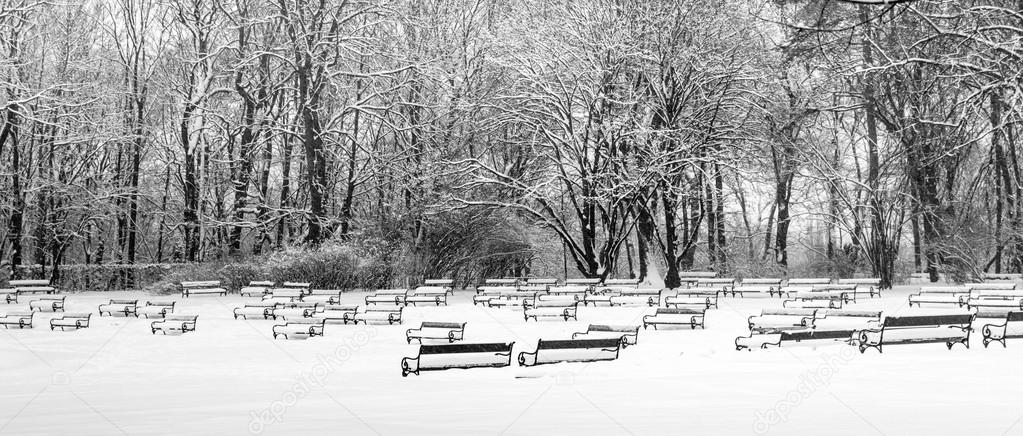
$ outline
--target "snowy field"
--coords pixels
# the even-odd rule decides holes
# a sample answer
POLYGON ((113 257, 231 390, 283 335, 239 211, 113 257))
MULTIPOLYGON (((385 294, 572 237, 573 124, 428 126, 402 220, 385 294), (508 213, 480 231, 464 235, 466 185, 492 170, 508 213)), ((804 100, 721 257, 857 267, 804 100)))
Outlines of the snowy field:
MULTIPOLYGON (((579 321, 523 321, 520 311, 473 307, 470 291, 458 291, 447 308, 406 308, 403 326, 327 325, 325 336, 306 340, 272 340, 270 320, 232 320, 232 309, 247 300, 237 296, 180 298, 177 312, 199 314, 198 331, 181 336, 153 336, 146 319, 93 317, 90 329, 53 333, 46 327, 50 314, 36 317, 36 329, 0 332, 0 435, 266 434, 271 435, 493 435, 842 434, 846 435, 1023 434, 1023 409, 1017 396, 1023 392, 1023 340, 983 349, 978 332, 970 349, 933 344, 894 346, 862 355, 853 347, 837 344, 816 347, 801 346, 737 352, 732 344, 737 335, 747 335, 746 318, 764 307, 781 307, 779 298, 721 298, 719 309, 707 311, 706 330, 640 331, 638 345, 623 350, 618 361, 426 372, 401 378, 400 359, 417 354, 417 345, 406 345, 404 332, 424 320, 467 322, 466 342, 516 341, 516 352, 534 349, 537 338, 562 339, 592 323, 637 323, 650 308, 579 308, 579 321)), ((849 308, 908 312, 906 296, 913 287, 900 287, 875 300, 864 299, 849 308)), ((93 311, 109 298, 153 298, 140 293, 69 294, 67 312, 93 311)), ((366 293, 345 294, 346 303, 360 303, 366 293)), ((27 297, 22 304, 0 305, 0 313, 27 306, 27 297)))

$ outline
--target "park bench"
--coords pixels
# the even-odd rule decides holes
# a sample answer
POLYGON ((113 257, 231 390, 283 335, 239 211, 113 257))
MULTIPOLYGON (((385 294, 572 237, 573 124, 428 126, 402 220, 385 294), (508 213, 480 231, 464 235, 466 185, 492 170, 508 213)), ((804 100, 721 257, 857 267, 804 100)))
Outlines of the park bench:
POLYGON ((281 288, 296 289, 300 290, 304 293, 308 293, 311 288, 311 283, 307 282, 297 282, 287 281, 282 284, 281 288))
POLYGON ((172 301, 147 301, 142 304, 136 304, 134 312, 136 317, 144 316, 146 319, 153 317, 165 318, 167 314, 174 312, 176 302, 172 301))
POLYGON ((984 281, 1019 281, 1023 280, 1023 274, 1003 273, 985 273, 983 277, 984 281))
POLYGON ((339 304, 340 302, 343 291, 335 289, 312 289, 303 297, 303 301, 307 301, 318 302, 326 304, 339 304))
POLYGON ((514 342, 509 343, 487 343, 428 345, 420 345, 417 356, 403 358, 401 364, 403 377, 412 374, 419 375, 420 371, 437 370, 478 368, 483 367, 506 367, 511 365, 511 359, 514 342))
POLYGON ((727 295, 731 289, 735 287, 736 281, 734 278, 699 278, 691 285, 698 288, 707 288, 718 289, 722 291, 722 295, 727 295))
POLYGON ((64 310, 65 300, 65 296, 42 296, 33 298, 29 303, 30 310, 36 310, 42 312, 60 312, 64 310))
POLYGON ((600 285, 602 279, 596 278, 576 278, 572 279, 565 279, 565 285, 567 286, 571 285, 580 286, 585 286, 592 290, 596 286, 600 285))
POLYGON ((737 337, 735 341, 736 350, 740 350, 745 349, 750 350, 754 347, 765 349, 769 346, 781 347, 784 342, 794 342, 798 343, 816 341, 843 341, 851 344, 855 343, 856 337, 856 331, 852 330, 826 330, 804 329, 806 330, 785 331, 763 334, 755 334, 748 337, 737 337))
POLYGON ((604 286, 609 287, 626 287, 639 288, 639 278, 604 278, 604 286))
POLYGON ((302 301, 306 294, 306 290, 299 288, 274 288, 267 294, 262 299, 279 302, 298 301, 302 301))
POLYGON ((447 305, 447 297, 449 288, 445 287, 431 286, 422 286, 412 290, 407 294, 405 302, 414 306, 418 303, 425 303, 432 304, 436 306, 447 305))
POLYGON ((991 289, 986 287, 972 287, 970 293, 966 299, 965 304, 967 308, 1002 309, 1018 309, 1023 306, 1023 290, 1011 289, 991 289))
POLYGON ((564 362, 587 362, 611 360, 617 360, 622 342, 621 338, 595 338, 590 339, 550 340, 539 339, 535 352, 519 352, 518 361, 521 366, 531 366, 564 362))
POLYGON ((771 298, 779 287, 767 285, 756 285, 748 284, 744 281, 741 285, 731 288, 730 292, 733 297, 737 294, 741 297, 745 297, 748 295, 765 295, 771 298))
POLYGON ((290 339, 295 337, 304 338, 309 338, 317 336, 323 336, 324 332, 325 320, 320 318, 302 318, 298 319, 288 319, 285 323, 272 326, 272 333, 274 340, 281 336, 285 339, 290 339))
POLYGON ((37 280, 31 279, 29 280, 12 280, 8 282, 8 286, 15 289, 18 294, 56 294, 61 292, 50 284, 50 280, 37 280))
POLYGON ((948 305, 954 305, 958 307, 964 306, 966 301, 969 297, 971 291, 971 287, 961 286, 926 286, 920 288, 916 294, 911 294, 907 297, 910 308, 914 303, 919 307, 923 304, 948 305))
POLYGON ((234 319, 241 318, 247 320, 254 316, 268 319, 273 316, 273 312, 277 305, 272 301, 261 301, 259 302, 248 303, 241 307, 238 307, 233 310, 234 319))
POLYGON ((1006 312, 1002 324, 986 324, 982 326, 983 344, 985 348, 992 342, 999 342, 1006 348, 1006 339, 1023 338, 1023 322, 1023 311, 1014 311, 1006 312))
POLYGON ((108 316, 112 316, 116 313, 124 316, 135 315, 137 305, 138 301, 133 299, 110 299, 108 303, 99 305, 98 310, 99 315, 103 316, 105 312, 108 316))
POLYGON ((687 271, 685 272, 680 272, 679 275, 680 279, 680 283, 686 284, 687 286, 698 281, 700 279, 714 278, 718 276, 717 272, 711 271, 687 271))
POLYGON ((1014 290, 1018 287, 1016 283, 994 283, 987 282, 983 283, 967 283, 962 286, 971 288, 973 290, 983 289, 986 290, 1014 290))
POLYGON ((812 285, 812 289, 811 292, 819 292, 840 293, 843 299, 843 303, 846 304, 857 301, 857 293, 858 285, 854 284, 820 284, 818 285, 812 285))
POLYGON ((788 308, 814 308, 841 309, 843 305, 848 299, 847 293, 843 291, 811 291, 809 292, 797 292, 795 296, 791 299, 783 301, 783 307, 788 308))
POLYGON ((786 286, 805 286, 820 285, 829 284, 833 281, 829 278, 823 278, 820 277, 816 278, 789 278, 786 282, 786 286))
POLYGON ((246 287, 242 287, 239 291, 240 296, 254 296, 261 297, 269 293, 270 290, 276 286, 273 281, 251 281, 246 287))
POLYGON ((880 298, 881 296, 880 278, 851 278, 847 279, 838 279, 838 285, 855 285, 856 293, 859 293, 861 287, 867 287, 868 298, 873 298, 875 294, 880 298))
POLYGON ((314 318, 321 318, 328 324, 333 324, 340 322, 344 324, 353 323, 355 322, 355 316, 359 309, 359 305, 327 305, 322 307, 321 311, 313 315, 314 318))
POLYGON ((519 279, 515 278, 497 278, 493 279, 487 279, 483 282, 485 286, 515 286, 519 283, 519 279))
POLYGON ((536 299, 532 300, 524 300, 523 305, 523 315, 526 322, 531 317, 538 322, 540 317, 545 317, 562 318, 567 322, 570 318, 578 320, 577 315, 578 301, 572 300, 547 300, 536 299))
POLYGON ((779 278, 757 278, 748 278, 742 279, 739 285, 742 286, 769 286, 777 288, 781 286, 783 279, 779 278))
POLYGON ((221 287, 221 281, 187 281, 185 282, 180 282, 181 294, 183 298, 184 298, 194 295, 217 295, 226 296, 229 291, 225 288, 221 287))
POLYGON ((370 322, 386 322, 389 324, 401 324, 402 311, 403 307, 401 306, 389 307, 385 306, 379 307, 361 306, 361 311, 357 311, 354 318, 354 323, 362 322, 367 325, 370 322))
POLYGON ((279 318, 290 320, 297 318, 310 318, 319 311, 320 303, 316 302, 295 302, 277 302, 271 312, 271 317, 275 320, 279 318))
POLYGON ((547 294, 550 287, 551 286, 545 285, 526 284, 528 285, 521 285, 516 288, 517 292, 524 294, 532 293, 534 295, 547 294))
POLYGON ((406 297, 409 290, 403 289, 385 289, 381 290, 377 290, 374 295, 365 296, 365 302, 367 305, 372 304, 391 304, 401 306, 406 305, 406 297))
POLYGON ((582 300, 584 306, 592 305, 596 306, 600 304, 605 304, 610 306, 612 297, 621 296, 623 290, 627 289, 627 287, 617 286, 601 286, 592 288, 592 290, 583 295, 582 300))
POLYGON ((690 308, 658 308, 653 315, 645 315, 642 320, 644 329, 652 325, 656 330, 659 325, 689 325, 693 330, 697 327, 704 328, 705 308, 690 308))
POLYGON ((21 329, 34 327, 32 325, 35 312, 31 311, 26 312, 22 311, 15 311, 2 314, 0 314, 0 324, 6 328, 17 327, 21 329))
POLYGON ((51 331, 59 328, 63 331, 69 328, 72 328, 76 330, 83 328, 88 328, 91 317, 91 313, 64 313, 59 316, 49 320, 51 331))
POLYGON ((462 340, 466 323, 436 322, 422 322, 418 329, 407 329, 406 334, 407 343, 411 343, 414 339, 422 343, 423 339, 430 340, 445 340, 451 343, 462 340))
POLYGON ((806 293, 813 292, 813 285, 796 285, 790 286, 786 285, 775 289, 775 293, 779 298, 786 297, 790 297, 795 294, 802 293, 806 293))
POLYGON ((527 278, 525 281, 526 285, 535 286, 540 286, 547 287, 556 286, 558 283, 557 279, 551 278, 527 278))
POLYGON ((151 322, 151 330, 154 335, 158 330, 165 335, 170 331, 179 332, 183 334, 189 332, 195 332, 198 315, 189 315, 169 314, 161 320, 151 322))
POLYGON ((527 301, 531 301, 536 298, 537 294, 534 292, 515 291, 514 293, 503 295, 487 300, 485 304, 488 307, 496 308, 513 307, 522 307, 527 301))
POLYGON ((564 286, 552 286, 547 289, 547 293, 550 295, 567 296, 571 296, 580 301, 584 299, 589 289, 585 286, 573 285, 566 285, 564 286))
POLYGON ((448 292, 449 294, 453 293, 454 281, 453 279, 425 279, 423 282, 423 286, 442 287, 448 288, 448 292))
POLYGON ((707 308, 717 308, 719 296, 722 292, 721 290, 712 288, 680 288, 676 290, 676 295, 665 298, 665 305, 669 307, 694 306, 701 305, 707 308))
POLYGON ((961 343, 969 349, 969 337, 972 330, 971 325, 974 318, 974 314, 936 314, 928 315, 888 316, 884 318, 879 328, 866 329, 860 330, 858 348, 862 354, 868 348, 874 348, 881 352, 884 345, 908 344, 913 343, 945 343, 949 350, 956 343, 961 343))
POLYGON ((817 314, 818 309, 810 308, 766 308, 762 310, 760 315, 754 315, 749 317, 747 321, 748 326, 751 333, 776 333, 788 330, 799 330, 809 328, 817 314))
POLYGON ((513 286, 482 286, 477 288, 477 294, 473 296, 473 305, 483 304, 487 304, 491 299, 500 297, 507 294, 513 293, 518 289, 513 286))
POLYGON ((638 334, 640 327, 636 325, 602 325, 590 324, 585 332, 581 332, 573 333, 572 339, 607 338, 616 338, 620 340, 622 349, 630 345, 635 345, 638 341, 638 334))
POLYGON ((6 304, 9 304, 13 302, 17 302, 18 296, 17 290, 12 288, 8 288, 6 289, 0 289, 0 299, 3 299, 6 304))
POLYGON ((664 290, 660 288, 631 288, 622 290, 620 295, 610 297, 610 306, 639 305, 645 305, 649 307, 653 307, 660 306, 661 300, 661 292, 664 290))

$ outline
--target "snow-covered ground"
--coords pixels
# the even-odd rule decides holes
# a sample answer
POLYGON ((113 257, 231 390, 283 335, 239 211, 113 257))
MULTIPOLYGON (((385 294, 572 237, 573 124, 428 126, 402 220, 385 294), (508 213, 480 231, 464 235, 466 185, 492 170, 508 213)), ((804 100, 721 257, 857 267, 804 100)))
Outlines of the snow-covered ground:
MULTIPOLYGON (((504 435, 583 434, 665 435, 670 434, 846 434, 850 435, 1023 434, 1023 412, 1018 397, 1023 391, 1023 340, 983 349, 978 336, 969 350, 957 345, 951 352, 942 344, 894 346, 862 355, 853 347, 837 344, 736 352, 732 341, 747 332, 745 319, 765 307, 781 307, 780 299, 722 297, 719 309, 708 311, 705 330, 640 331, 638 345, 623 350, 618 361, 432 372, 401 378, 400 358, 417 354, 417 345, 406 345, 403 332, 425 320, 467 322, 466 342, 516 341, 516 352, 534 349, 537 338, 563 339, 593 323, 635 324, 652 308, 579 308, 579 321, 523 321, 520 311, 473 307, 469 291, 458 291, 447 308, 406 308, 403 326, 327 326, 325 336, 306 340, 272 340, 270 320, 233 320, 231 310, 246 300, 238 296, 181 298, 177 312, 199 314, 198 331, 181 336, 153 336, 146 319, 93 317, 90 329, 53 333, 46 327, 49 314, 36 318, 36 329, 0 332, 0 434, 23 435, 207 434, 504 435)), ((154 298, 140 293, 69 294, 67 312, 93 311, 109 298, 154 298)), ((907 286, 849 307, 906 312, 907 286)), ((366 293, 351 293, 344 302, 360 303, 366 293)), ((24 304, 0 306, 0 313, 28 305, 24 304)))

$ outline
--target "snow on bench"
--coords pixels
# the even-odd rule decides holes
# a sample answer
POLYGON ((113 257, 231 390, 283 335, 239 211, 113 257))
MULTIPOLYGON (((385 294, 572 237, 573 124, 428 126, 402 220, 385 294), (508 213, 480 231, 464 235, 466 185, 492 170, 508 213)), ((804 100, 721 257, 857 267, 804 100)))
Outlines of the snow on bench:
POLYGON ((660 306, 662 289, 660 288, 628 288, 620 290, 620 295, 611 297, 609 302, 611 306, 638 305, 645 305, 649 307, 653 307, 660 306))
POLYGON ((283 324, 277 324, 272 327, 272 334, 274 339, 282 337, 286 339, 298 338, 305 339, 317 336, 323 336, 324 330, 325 320, 316 318, 303 318, 299 319, 289 319, 283 324))
POLYGON ((418 303, 424 303, 433 304, 436 306, 447 305, 447 296, 451 288, 447 287, 433 286, 420 286, 408 292, 406 296, 405 303, 410 304, 414 306, 418 303))
POLYGON ((519 284, 519 279, 515 278, 496 278, 492 279, 487 279, 483 282, 485 286, 514 286, 519 284))
POLYGON ((843 303, 847 304, 850 302, 856 302, 857 300, 858 284, 820 284, 818 285, 812 285, 812 292, 830 292, 841 293, 843 297, 843 303))
POLYGON ((578 302, 573 299, 569 300, 558 299, 550 300, 537 299, 533 300, 523 300, 523 315, 526 322, 532 317, 535 321, 539 321, 539 317, 562 318, 567 322, 570 318, 578 320, 577 316, 578 302))
POLYGON ((986 282, 982 283, 967 283, 962 286, 971 288, 973 290, 1014 290, 1017 288, 1017 284, 1013 283, 993 283, 986 282))
POLYGON ((877 310, 858 310, 836 309, 834 310, 819 310, 812 319, 811 327, 818 330, 858 330, 871 327, 881 321, 882 312, 877 310))
POLYGON ((832 283, 830 278, 789 278, 786 282, 786 286, 802 286, 823 285, 832 283))
POLYGON ((984 281, 1019 281, 1023 280, 1023 274, 1001 273, 985 273, 983 277, 984 281))
POLYGON ((638 341, 638 334, 640 327, 637 325, 608 325, 590 324, 585 332, 572 333, 571 339, 612 338, 620 339, 622 348, 624 348, 630 345, 635 345, 638 341))
POLYGON ((389 307, 385 306, 378 307, 362 306, 360 311, 357 311, 354 317, 354 323, 357 324, 361 321, 365 324, 369 324, 369 322, 386 322, 389 324, 401 324, 402 318, 402 306, 389 307))
POLYGON ((504 294, 498 297, 491 298, 484 303, 486 307, 496 308, 513 307, 523 307, 527 301, 533 300, 537 297, 538 293, 534 291, 527 291, 517 290, 510 293, 504 294))
POLYGON ((519 352, 518 361, 521 366, 531 366, 564 362, 585 362, 617 360, 622 342, 620 338, 597 338, 593 339, 549 340, 539 339, 535 352, 519 352))
POLYGON ((1006 348, 1006 339, 1023 338, 1023 311, 1010 311, 1005 314, 1002 324, 986 324, 982 326, 983 344, 985 348, 992 342, 1000 342, 1006 348))
POLYGON ((186 298, 192 295, 218 295, 227 296, 228 290, 222 287, 220 281, 187 281, 185 282, 180 282, 181 294, 182 298, 186 298))
POLYGON ((105 312, 108 316, 112 316, 115 314, 121 314, 126 317, 130 315, 135 315, 138 300, 130 299, 110 299, 108 303, 99 305, 98 310, 99 315, 103 316, 105 312))
POLYGON ((183 334, 189 332, 195 332, 198 315, 190 315, 168 314, 164 319, 152 322, 151 327, 153 335, 158 331, 166 335, 168 331, 175 331, 183 334))
POLYGON ((621 296, 623 291, 630 288, 626 286, 608 286, 603 285, 593 288, 590 291, 583 295, 582 301, 585 307, 591 304, 595 306, 599 304, 605 304, 610 306, 612 297, 621 296))
POLYGON ((33 321, 35 312, 31 311, 26 312, 22 311, 15 311, 2 314, 0 314, 0 324, 6 328, 17 327, 20 329, 29 328, 33 327, 33 321))
POLYGON ((384 289, 382 290, 377 290, 375 294, 371 295, 365 297, 365 302, 367 305, 372 304, 391 304, 399 306, 403 306, 406 305, 406 297, 409 290, 403 289, 384 289))
POLYGON ((175 308, 176 302, 174 301, 157 301, 149 301, 137 303, 134 312, 135 316, 139 317, 143 316, 147 319, 153 317, 165 318, 167 314, 173 313, 175 308))
POLYGON ((29 302, 29 306, 30 310, 36 310, 42 312, 61 312, 64 310, 65 300, 65 296, 43 296, 35 298, 29 302))
POLYGON ((445 340, 451 343, 462 340, 466 323, 438 322, 427 322, 423 321, 418 329, 407 329, 406 334, 407 343, 411 344, 412 340, 416 340, 422 343, 424 339, 429 340, 445 340))
POLYGON ((630 286, 635 287, 639 287, 641 281, 637 278, 623 278, 619 279, 605 279, 602 285, 610 287, 615 286, 622 287, 626 287, 630 286))
POLYGON ((692 285, 693 287, 718 289, 722 291, 722 295, 727 295, 736 284, 736 279, 732 278, 698 278, 692 285))
POLYGON ((320 302, 326 304, 340 304, 341 296, 343 292, 342 290, 332 289, 311 289, 303 298, 304 301, 309 301, 320 302))
POLYGON ((843 341, 853 345, 856 339, 856 331, 852 330, 822 330, 806 329, 808 330, 785 331, 763 334, 755 334, 748 337, 737 337, 735 341, 736 350, 740 351, 744 349, 751 350, 756 347, 757 348, 765 349, 769 346, 781 347, 786 342, 794 342, 798 343, 816 341, 843 341))
POLYGON ((945 343, 949 350, 956 343, 961 343, 969 349, 969 340, 974 314, 970 313, 916 315, 902 316, 886 316, 879 328, 861 330, 858 339, 860 352, 864 353, 867 348, 874 348, 881 352, 884 345, 910 344, 917 343, 945 343))
POLYGON ((703 306, 708 309, 712 307, 717 309, 719 296, 723 291, 711 288, 682 288, 675 290, 677 295, 665 297, 665 303, 666 307, 672 307, 703 306))
POLYGON ((506 367, 511 365, 511 359, 514 342, 509 343, 485 343, 463 344, 420 345, 418 353, 415 357, 406 357, 401 360, 402 377, 412 374, 419 375, 420 371, 479 368, 488 367, 506 367))
POLYGON ((76 330, 84 328, 88 328, 91 317, 91 313, 64 313, 59 316, 49 320, 49 324, 52 331, 59 327, 62 331, 66 331, 66 329, 71 328, 76 330))
MULTIPOLYGON (((748 284, 744 281, 741 285, 733 287, 730 292, 733 297, 737 294, 741 297, 745 298, 748 295, 765 295, 769 297, 773 297, 775 293, 776 289, 781 289, 777 287, 766 285, 756 285, 748 284)), ((778 293, 780 297, 780 292, 778 292, 778 293)))
POLYGON ((53 294, 60 293, 60 291, 51 285, 50 280, 12 280, 8 282, 8 286, 15 289, 18 294, 53 294))
POLYGON ((910 308, 914 303, 919 307, 923 304, 948 305, 954 305, 958 307, 964 306, 970 294, 972 288, 965 286, 928 286, 920 288, 916 294, 909 294, 908 301, 910 308))
POLYGON ((441 287, 446 288, 448 294, 453 295, 454 281, 453 279, 427 279, 423 281, 423 287, 441 287))
POLYGON ((248 303, 241 307, 238 307, 233 310, 234 319, 241 318, 247 320, 252 316, 261 317, 265 320, 273 316, 273 311, 277 304, 272 301, 261 301, 259 302, 248 303))
POLYGON ((290 302, 276 302, 274 307, 271 311, 271 317, 275 320, 279 318, 287 320, 305 318, 310 318, 319 311, 320 303, 316 302, 305 302, 294 301, 290 302))
POLYGON ((783 301, 783 307, 788 308, 816 308, 841 309, 844 303, 848 302, 850 299, 848 291, 836 290, 819 290, 815 289, 811 291, 797 291, 795 296, 788 300, 783 301))
POLYGON ((271 289, 275 287, 275 283, 271 281, 251 281, 247 286, 243 287, 238 291, 241 296, 252 296, 261 297, 269 293, 271 289))
POLYGON ((1023 290, 1015 289, 1009 289, 1002 286, 994 287, 990 284, 982 284, 971 288, 970 293, 966 299, 965 304, 967 308, 993 308, 1016 309, 1023 307, 1023 290))
POLYGON ((880 278, 851 278, 847 279, 838 279, 838 285, 856 285, 856 293, 860 292, 860 287, 867 287, 868 298, 873 298, 875 293, 879 299, 881 297, 880 278))
POLYGON ((513 286, 482 286, 477 288, 477 294, 473 296, 473 304, 476 305, 482 304, 487 305, 490 299, 498 298, 505 295, 511 294, 516 292, 517 288, 513 286))
POLYGON ((586 286, 591 290, 597 286, 601 284, 601 279, 597 278, 575 278, 571 279, 565 279, 565 286, 586 286))
POLYGON ((697 282, 699 279, 703 279, 714 278, 718 276, 717 272, 711 271, 688 271, 684 272, 680 272, 679 275, 681 283, 690 284, 697 282))
POLYGON ((760 315, 756 315, 750 316, 747 320, 748 327, 751 333, 778 333, 782 331, 793 330, 800 330, 809 328, 817 314, 818 309, 810 308, 766 308, 762 310, 760 315))
POLYGON ((296 301, 302 301, 306 293, 306 290, 301 288, 275 288, 270 290, 268 294, 264 295, 263 299, 265 300, 281 302, 296 301))
POLYGON ((525 284, 529 286, 536 286, 545 287, 556 286, 558 283, 557 279, 551 278, 526 278, 525 284))
POLYGON ((305 293, 311 289, 311 283, 307 282, 295 282, 287 281, 282 284, 281 288, 297 289, 301 290, 305 293))
POLYGON ((704 321, 706 308, 658 308, 653 315, 645 315, 642 320, 644 329, 652 325, 656 329, 661 325, 689 325, 691 329, 695 329, 696 327, 705 328, 704 321))
POLYGON ((572 296, 578 301, 583 301, 588 292, 588 287, 576 285, 566 285, 564 286, 552 286, 547 289, 547 294, 559 296, 572 296))
POLYGON ((314 318, 322 319, 329 324, 335 324, 339 322, 346 324, 355 322, 355 316, 358 311, 360 306, 356 305, 328 305, 322 306, 321 310, 313 315, 314 318))
POLYGON ((779 278, 755 278, 746 278, 741 280, 738 285, 743 287, 748 286, 767 286, 772 287, 776 289, 781 287, 783 279, 779 278))
POLYGON ((4 300, 7 305, 13 302, 17 302, 18 294, 16 289, 11 288, 7 289, 0 289, 0 297, 4 300))

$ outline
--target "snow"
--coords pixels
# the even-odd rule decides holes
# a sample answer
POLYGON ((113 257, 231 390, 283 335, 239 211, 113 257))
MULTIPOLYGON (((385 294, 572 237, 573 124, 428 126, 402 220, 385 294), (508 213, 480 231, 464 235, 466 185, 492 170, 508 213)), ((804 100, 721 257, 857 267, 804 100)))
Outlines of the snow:
MULTIPOLYGON (((231 310, 250 298, 199 296, 179 300, 177 313, 199 315, 198 331, 180 336, 153 336, 146 319, 93 317, 90 329, 63 333, 45 328, 51 313, 36 317, 36 329, 0 332, 0 434, 25 435, 199 434, 510 435, 575 434, 845 434, 850 435, 953 434, 968 428, 973 434, 1023 434, 1023 414, 1015 397, 1023 383, 1023 340, 982 348, 978 330, 970 350, 958 345, 949 352, 943 344, 891 346, 882 355, 871 349, 862 355, 852 347, 837 344, 736 352, 734 337, 747 334, 746 319, 764 307, 780 307, 781 300, 765 298, 721 298, 719 309, 708 311, 706 330, 640 331, 637 345, 623 350, 618 361, 429 372, 401 378, 401 357, 416 355, 417 346, 405 343, 404 332, 424 321, 466 321, 467 342, 516 341, 516 352, 534 349, 537 338, 559 339, 586 329, 587 323, 636 324, 652 307, 579 308, 579 321, 523 321, 520 310, 483 308, 471 304, 472 291, 458 291, 448 307, 408 307, 403 326, 327 326, 325 336, 306 340, 272 340, 272 321, 232 319, 231 310)), ((164 296, 120 292, 68 295, 67 312, 91 311, 111 298, 168 299, 164 296)), ((907 286, 874 300, 864 299, 849 308, 907 313, 907 286)), ((346 294, 344 304, 360 302, 366 293, 346 294)), ((0 307, 2 312, 28 306, 26 302, 0 307)))

